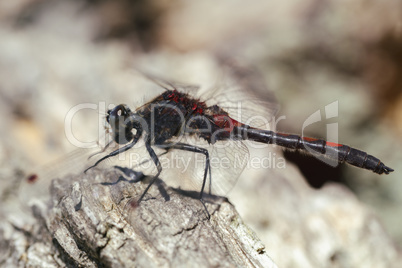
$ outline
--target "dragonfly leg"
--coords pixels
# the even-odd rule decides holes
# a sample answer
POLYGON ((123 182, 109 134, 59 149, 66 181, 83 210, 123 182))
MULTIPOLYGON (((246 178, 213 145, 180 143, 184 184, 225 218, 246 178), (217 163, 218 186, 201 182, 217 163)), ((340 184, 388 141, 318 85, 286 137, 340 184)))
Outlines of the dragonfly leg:
POLYGON ((106 145, 104 148, 97 152, 92 154, 89 156, 88 155, 88 160, 95 156, 96 155, 100 154, 106 151, 107 148, 111 145, 112 141, 107 144, 106 145))
POLYGON ((158 147, 164 148, 169 150, 170 149, 175 149, 188 151, 198 153, 204 154, 206 158, 206 162, 203 180, 199 198, 207 213, 208 217, 208 219, 210 219, 210 215, 207 209, 203 198, 203 194, 206 182, 208 172, 209 170, 210 184, 211 186, 211 168, 210 164, 209 153, 207 149, 187 144, 181 143, 169 144, 171 143, 165 143, 167 144, 158 145, 158 147))
POLYGON ((95 167, 100 163, 105 160, 109 158, 117 155, 126 151, 130 149, 137 143, 138 139, 139 138, 135 138, 131 143, 120 148, 114 151, 98 160, 95 164, 87 168, 84 172, 85 173, 90 169, 94 168, 95 167))
POLYGON ((162 170, 162 168, 159 160, 158 157, 155 152, 152 148, 149 142, 146 142, 145 145, 148 152, 151 158, 156 166, 158 171, 157 173, 152 179, 138 200, 138 202, 139 204, 149 189, 159 176, 162 170))

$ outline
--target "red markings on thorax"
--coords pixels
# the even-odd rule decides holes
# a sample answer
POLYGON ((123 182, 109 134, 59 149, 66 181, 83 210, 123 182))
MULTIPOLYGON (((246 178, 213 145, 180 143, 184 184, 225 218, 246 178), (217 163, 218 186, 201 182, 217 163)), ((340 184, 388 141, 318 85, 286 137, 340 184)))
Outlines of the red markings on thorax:
POLYGON ((172 100, 177 103, 182 102, 184 98, 181 93, 175 90, 173 91, 168 95, 168 99, 172 100))
POLYGON ((193 113, 199 114, 203 114, 206 106, 205 103, 195 99, 190 98, 187 94, 176 91, 178 90, 174 90, 168 95, 168 99, 169 99, 177 103, 183 104, 186 108, 190 109, 195 112, 193 113))

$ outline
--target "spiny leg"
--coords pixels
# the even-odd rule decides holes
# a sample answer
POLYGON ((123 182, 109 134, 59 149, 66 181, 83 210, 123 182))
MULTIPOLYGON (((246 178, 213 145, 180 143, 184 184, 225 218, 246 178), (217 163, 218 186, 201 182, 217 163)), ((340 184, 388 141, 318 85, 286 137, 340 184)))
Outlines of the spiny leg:
POLYGON ((204 154, 206 158, 206 163, 204 173, 203 181, 200 193, 199 199, 207 213, 208 219, 210 219, 210 214, 206 207, 205 203, 203 199, 203 194, 206 182, 208 171, 209 169, 210 179, 210 187, 211 185, 211 168, 210 164, 209 153, 207 149, 187 144, 181 143, 169 144, 171 143, 165 143, 167 144, 158 145, 158 147, 168 149, 175 149, 188 151, 198 153, 204 154))

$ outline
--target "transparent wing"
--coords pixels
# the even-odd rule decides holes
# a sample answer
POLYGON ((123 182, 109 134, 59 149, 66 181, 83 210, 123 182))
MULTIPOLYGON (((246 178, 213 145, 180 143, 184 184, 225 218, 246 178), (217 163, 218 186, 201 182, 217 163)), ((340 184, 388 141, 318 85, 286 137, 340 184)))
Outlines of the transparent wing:
MULTIPOLYGON (((31 169, 25 178, 21 182, 18 192, 20 201, 25 205, 30 199, 35 198, 46 199, 49 195, 49 188, 52 180, 56 178, 61 178, 71 174, 77 174, 82 173, 85 169, 94 164, 99 157, 98 155, 105 155, 116 149, 116 144, 114 143, 105 148, 105 144, 110 143, 109 136, 100 138, 99 140, 104 142, 99 142, 91 148, 82 148, 75 150, 68 154, 45 165, 31 169)), ((113 165, 113 161, 106 161, 99 166, 105 167, 109 167, 113 165)))
POLYGON ((243 171, 246 166, 249 159, 249 153, 248 149, 244 143, 240 141, 229 141, 224 144, 221 142, 217 142, 213 148, 211 154, 211 163, 212 181, 207 180, 206 191, 217 195, 226 195, 233 188, 237 181, 240 175, 243 171))
POLYGON ((158 85, 164 89, 167 90, 176 90, 187 93, 193 93, 193 94, 198 91, 200 87, 196 85, 191 85, 182 83, 175 81, 170 81, 153 75, 142 71, 137 69, 137 71, 152 82, 158 85))
MULTIPOLYGON (((233 187, 246 165, 249 155, 247 147, 240 141, 236 141, 218 142, 212 146, 208 143, 193 136, 185 136, 180 142, 208 150, 211 169, 211 178, 208 172, 204 192, 205 193, 222 196, 226 195, 233 187)), ((196 153, 177 149, 170 150, 166 155, 162 156, 160 160, 163 166, 163 170, 160 177, 170 186, 184 190, 201 192, 206 166, 206 156, 201 153, 196 153)))
POLYGON ((226 62, 222 64, 222 71, 215 84, 212 88, 202 88, 199 86, 186 84, 170 81, 141 72, 146 77, 154 83, 168 90, 176 90, 187 93, 204 102, 209 106, 217 105, 226 111, 234 119, 245 124, 255 127, 267 129, 272 129, 275 116, 279 108, 275 97, 272 91, 269 91, 265 84, 264 79, 258 71, 232 63, 226 62))
POLYGON ((271 129, 274 121, 274 118, 279 108, 273 93, 266 88, 264 78, 257 72, 250 69, 230 64, 223 65, 223 74, 216 84, 215 88, 207 91, 200 96, 204 97, 208 106, 217 105, 226 111, 230 117, 238 121, 251 126, 260 128, 271 129))

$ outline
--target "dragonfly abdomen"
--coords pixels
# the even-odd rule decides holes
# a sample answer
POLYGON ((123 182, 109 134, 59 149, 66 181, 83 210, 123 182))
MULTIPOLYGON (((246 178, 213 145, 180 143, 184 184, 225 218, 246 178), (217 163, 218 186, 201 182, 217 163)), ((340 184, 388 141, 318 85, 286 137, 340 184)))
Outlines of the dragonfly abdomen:
POLYGON ((354 166, 370 170, 381 175, 383 173, 388 174, 394 170, 384 165, 379 159, 360 150, 344 145, 326 141, 322 139, 309 138, 291 134, 279 133, 271 131, 252 128, 241 127, 240 131, 245 134, 242 136, 249 140, 269 144, 275 144, 289 149, 300 150, 313 155, 323 155, 340 163, 345 162, 354 166))

